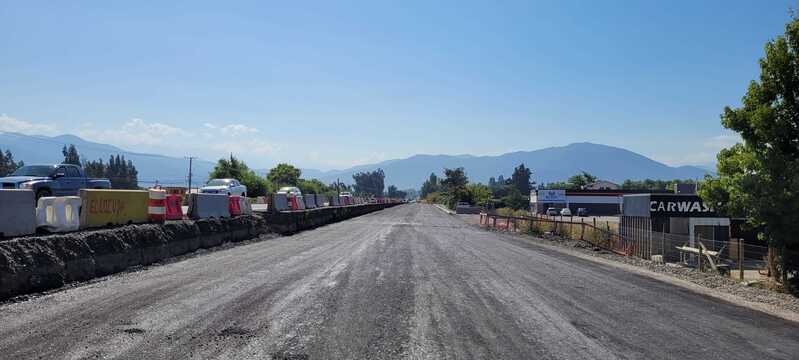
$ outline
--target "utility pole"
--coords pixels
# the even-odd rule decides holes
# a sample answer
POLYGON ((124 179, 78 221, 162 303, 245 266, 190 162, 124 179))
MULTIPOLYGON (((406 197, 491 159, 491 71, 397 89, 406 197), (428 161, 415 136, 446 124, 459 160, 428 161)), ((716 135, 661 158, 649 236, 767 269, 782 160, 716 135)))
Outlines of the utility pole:
POLYGON ((194 157, 190 156, 188 157, 187 157, 189 161, 188 182, 188 193, 191 194, 192 174, 192 159, 193 161, 194 157))

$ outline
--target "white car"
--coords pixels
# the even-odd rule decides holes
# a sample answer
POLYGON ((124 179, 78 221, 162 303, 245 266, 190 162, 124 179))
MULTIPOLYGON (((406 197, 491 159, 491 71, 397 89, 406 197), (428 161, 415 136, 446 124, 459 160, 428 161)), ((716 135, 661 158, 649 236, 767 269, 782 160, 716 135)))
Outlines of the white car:
POLYGON ((295 187, 282 187, 276 192, 279 194, 285 194, 289 196, 302 196, 301 190, 299 188, 295 187))
POLYGON ((213 179, 200 189, 200 193, 211 194, 215 194, 236 195, 246 197, 247 187, 235 179, 213 179))
POLYGON ((350 205, 354 204, 353 197, 351 193, 349 192, 341 192, 339 195, 341 205, 350 205))
POLYGON ((564 208, 560 211, 560 215, 563 216, 572 216, 572 214, 569 208, 564 208))

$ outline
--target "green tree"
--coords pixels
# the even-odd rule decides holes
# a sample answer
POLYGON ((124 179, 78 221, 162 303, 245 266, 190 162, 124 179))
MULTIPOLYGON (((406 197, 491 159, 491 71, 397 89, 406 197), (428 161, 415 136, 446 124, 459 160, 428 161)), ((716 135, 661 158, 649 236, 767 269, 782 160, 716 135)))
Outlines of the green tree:
POLYGON ((389 198, 404 199, 408 196, 407 192, 399 190, 398 189, 395 185, 390 185, 387 190, 387 195, 389 198))
POLYGON ((84 161, 82 165, 86 176, 92 178, 107 178, 111 183, 111 187, 115 189, 138 189, 138 172, 132 162, 117 154, 109 157, 108 164, 105 164, 101 158, 95 161, 84 161))
POLYGON ((64 145, 62 149, 62 153, 64 157, 64 159, 62 163, 67 164, 71 164, 80 166, 81 164, 80 157, 76 148, 74 144, 70 144, 69 146, 64 145))
POLYGON ((267 176, 268 180, 277 187, 290 186, 297 186, 301 175, 301 170, 287 163, 280 163, 270 170, 267 176))
POLYGON ((357 173, 353 175, 355 192, 361 194, 366 194, 376 196, 383 196, 385 185, 385 175, 382 169, 378 168, 377 170, 357 173))
POLYGON ((596 181, 598 179, 594 176, 587 172, 581 170, 581 173, 573 176, 568 179, 568 183, 572 185, 574 189, 581 189, 586 186, 596 181))
POLYGON ((15 163, 13 155, 8 149, 4 152, 0 149, 0 177, 6 176, 12 173, 20 167, 24 166, 24 163, 21 161, 15 163))
POLYGON ((224 178, 232 178, 237 180, 247 187, 246 195, 252 197, 262 196, 271 191, 271 184, 265 179, 259 176, 242 161, 236 158, 231 154, 228 159, 220 159, 217 163, 212 171, 209 175, 209 179, 224 178))
POLYGON ((423 184, 420 190, 420 194, 419 194, 421 198, 426 198, 428 194, 435 192, 440 192, 440 183, 438 178, 435 173, 431 173, 429 177, 423 184))
POLYGON ((519 166, 515 168, 510 181, 513 186, 522 194, 529 194, 534 184, 531 180, 532 171, 528 168, 526 168, 524 164, 520 164, 519 166))
POLYGON ((526 194, 522 194, 519 190, 514 187, 511 187, 507 195, 501 199, 505 206, 509 207, 515 210, 528 209, 529 207, 529 196, 526 194))
POLYGON ((447 203, 448 206, 453 209, 458 202, 468 200, 468 195, 466 187, 468 183, 468 178, 465 173, 463 167, 452 169, 444 169, 445 178, 441 182, 448 198, 447 203))
POLYGON ((740 108, 725 107, 721 116, 721 125, 740 134, 743 142, 721 150, 717 156, 717 177, 707 177, 700 188, 700 194, 707 202, 718 203, 718 210, 732 216, 744 216, 750 225, 762 230, 761 236, 777 251, 777 261, 772 262, 772 269, 780 275, 786 288, 790 287, 787 280, 791 275, 797 280, 799 261, 797 254, 799 249, 799 19, 795 18, 786 25, 785 33, 765 45, 765 57, 760 59, 760 81, 751 81, 740 108))
POLYGON ((86 176, 90 178, 102 178, 106 177, 106 165, 104 164, 102 159, 99 159, 95 161, 84 161, 82 165, 86 176))
POLYGON ((297 186, 303 194, 322 194, 329 193, 330 189, 324 183, 317 179, 308 179, 310 180, 303 179, 299 179, 297 186))
POLYGON ((492 194, 490 187, 479 183, 471 183, 466 186, 466 189, 470 204, 477 206, 484 206, 491 200, 492 194))

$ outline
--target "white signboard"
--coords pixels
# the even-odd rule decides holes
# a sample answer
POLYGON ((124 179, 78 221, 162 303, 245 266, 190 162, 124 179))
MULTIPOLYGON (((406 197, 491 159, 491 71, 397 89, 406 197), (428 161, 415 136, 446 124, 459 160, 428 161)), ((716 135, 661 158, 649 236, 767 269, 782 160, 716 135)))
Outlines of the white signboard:
POLYGON ((566 203, 566 197, 565 190, 538 190, 537 197, 537 201, 540 203, 566 203))

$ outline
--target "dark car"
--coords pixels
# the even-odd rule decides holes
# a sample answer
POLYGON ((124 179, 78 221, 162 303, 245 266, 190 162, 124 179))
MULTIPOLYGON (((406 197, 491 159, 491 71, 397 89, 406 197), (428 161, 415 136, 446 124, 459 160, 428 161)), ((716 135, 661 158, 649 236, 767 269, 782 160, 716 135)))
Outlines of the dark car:
POLYGON ((3 189, 30 189, 36 194, 36 198, 52 196, 77 196, 80 189, 107 189, 111 188, 111 184, 109 180, 105 179, 92 179, 86 178, 82 168, 79 166, 68 164, 58 164, 56 165, 33 165, 23 166, 7 177, 0 178, 0 184, 3 189))

